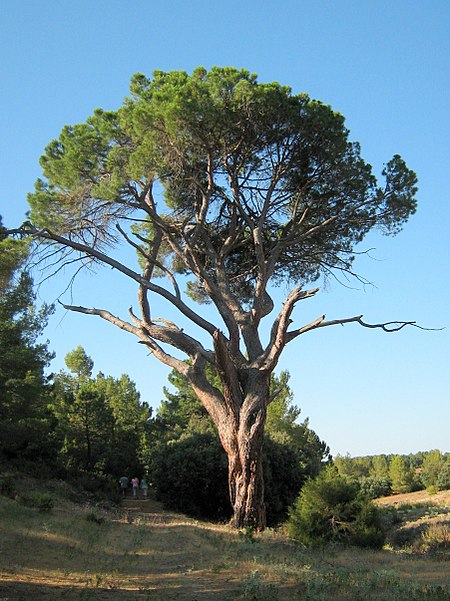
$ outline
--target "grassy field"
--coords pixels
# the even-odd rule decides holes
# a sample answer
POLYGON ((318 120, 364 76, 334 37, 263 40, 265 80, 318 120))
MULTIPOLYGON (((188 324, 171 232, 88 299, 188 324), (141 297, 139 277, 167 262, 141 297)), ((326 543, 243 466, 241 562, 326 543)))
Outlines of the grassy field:
POLYGON ((288 540, 281 530, 268 530, 261 535, 233 531, 226 525, 207 524, 165 511, 153 500, 127 500, 120 509, 74 501, 74 492, 62 483, 50 483, 45 492, 50 494, 55 506, 46 512, 38 509, 41 492, 32 481, 22 481, 23 492, 16 498, 0 497, 0 601, 64 599, 70 601, 81 599, 103 600, 220 601, 252 600, 347 601, 443 601, 450 599, 448 554, 449 532, 450 493, 437 505, 422 499, 417 505, 410 497, 406 505, 390 512, 395 517, 389 545, 381 551, 332 547, 311 551, 288 540), (439 521, 439 533, 431 536, 423 524, 416 528, 419 519, 431 526, 439 521), (399 545, 395 533, 409 529, 399 545))

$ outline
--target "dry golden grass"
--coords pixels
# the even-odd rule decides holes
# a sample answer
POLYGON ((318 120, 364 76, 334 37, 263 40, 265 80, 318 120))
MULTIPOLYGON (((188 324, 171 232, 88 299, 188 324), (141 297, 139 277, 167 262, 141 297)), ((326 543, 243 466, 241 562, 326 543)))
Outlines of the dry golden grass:
POLYGON ((425 490, 415 492, 398 494, 380 498, 376 500, 376 504, 380 506, 395 506, 407 504, 416 504, 423 503, 437 505, 450 505, 450 490, 441 491, 435 494, 431 494, 425 490))
POLYGON ((43 513, 0 496, 0 601, 65 599, 124 600, 199 601, 264 600, 341 601, 358 599, 372 601, 398 599, 443 601, 447 592, 442 588, 432 597, 434 588, 448 585, 448 565, 443 561, 428 557, 395 553, 391 551, 371 551, 331 548, 320 551, 309 551, 287 540, 281 531, 269 530, 253 538, 233 531, 227 526, 196 521, 164 510, 153 500, 127 500, 125 506, 116 510, 76 504, 55 493, 55 507, 50 513, 43 513))

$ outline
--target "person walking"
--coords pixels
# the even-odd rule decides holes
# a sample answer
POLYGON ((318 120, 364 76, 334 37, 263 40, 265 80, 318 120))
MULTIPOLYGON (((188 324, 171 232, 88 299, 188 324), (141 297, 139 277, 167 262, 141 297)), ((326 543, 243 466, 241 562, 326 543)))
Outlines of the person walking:
POLYGON ((148 484, 145 478, 142 478, 140 486, 141 487, 144 499, 147 498, 148 494, 148 484))
POLYGON ((121 488, 122 496, 126 498, 126 494, 128 486, 128 477, 124 476, 123 476, 119 479, 119 483, 121 488))
POLYGON ((137 498, 138 494, 139 484, 139 480, 136 476, 131 480, 133 495, 134 498, 137 498))

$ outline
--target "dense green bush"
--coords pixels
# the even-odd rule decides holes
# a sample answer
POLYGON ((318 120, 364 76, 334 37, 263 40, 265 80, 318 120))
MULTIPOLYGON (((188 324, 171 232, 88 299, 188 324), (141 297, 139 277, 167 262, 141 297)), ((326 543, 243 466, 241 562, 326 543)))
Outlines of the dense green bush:
POLYGON ((228 519, 231 515, 231 509, 228 492, 227 465, 227 459, 218 439, 211 433, 199 433, 183 439, 159 446, 154 453, 152 458, 151 475, 157 498, 162 501, 167 508, 179 511, 194 517, 213 519, 228 519))
POLYGON ((339 475, 336 468, 329 465, 317 478, 308 481, 304 486, 299 496, 290 511, 288 525, 289 535, 307 545, 314 545, 332 541, 340 541, 352 544, 377 548, 381 547, 384 542, 384 534, 380 524, 378 512, 371 502, 360 495, 357 486, 339 475))
MULTIPOLYGON (((218 439, 212 432, 194 434, 188 437, 159 446, 152 456, 151 477, 157 497, 167 507, 194 517, 221 520, 231 517, 231 507, 229 499, 227 459, 218 439)), ((268 525, 275 525, 287 517, 288 508, 297 496, 305 476, 298 463, 295 452, 285 445, 266 439, 264 450, 264 474, 267 521, 268 525)))
POLYGON ((49 511, 54 507, 54 500, 51 494, 46 492, 42 493, 22 493, 16 498, 19 502, 27 507, 34 508, 44 512, 49 511))
POLYGON ((271 526, 279 524, 287 519, 289 508, 293 503, 297 497, 302 485, 306 479, 307 475, 299 464, 297 454, 294 450, 285 444, 281 444, 274 441, 267 437, 264 443, 264 457, 263 461, 264 477, 264 492, 266 507, 266 514, 267 524, 271 526))
POLYGON ((67 473, 67 479, 75 488, 77 492, 71 496, 73 501, 79 501, 90 495, 99 498, 107 499, 113 502, 118 502, 120 499, 120 493, 118 483, 112 476, 107 476, 102 473, 94 473, 83 470, 74 471, 67 473))
POLYGON ((391 481, 387 478, 367 477, 360 481, 360 488, 361 494, 365 497, 369 499, 373 499, 381 497, 390 495, 392 491, 391 488, 391 481))

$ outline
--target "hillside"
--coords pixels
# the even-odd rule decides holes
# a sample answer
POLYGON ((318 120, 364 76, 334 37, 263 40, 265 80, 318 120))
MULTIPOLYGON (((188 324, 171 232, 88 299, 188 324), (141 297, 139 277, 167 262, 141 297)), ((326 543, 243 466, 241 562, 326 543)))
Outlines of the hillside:
POLYGON ((0 495, 0 599, 46 601, 50 599, 137 600, 185 601, 280 600, 299 599, 309 601, 321 599, 339 601, 354 599, 393 601, 404 597, 411 601, 444 601, 448 596, 448 565, 443 554, 398 553, 393 550, 373 551, 333 548, 311 551, 289 541, 281 531, 269 530, 259 536, 231 530, 228 526, 200 522, 164 510, 157 502, 127 499, 121 507, 95 504, 84 499, 64 483, 49 481, 44 490, 38 481, 22 478, 17 484, 18 500, 0 495), (54 507, 47 512, 20 503, 20 494, 32 505, 44 494, 51 497, 54 507))

